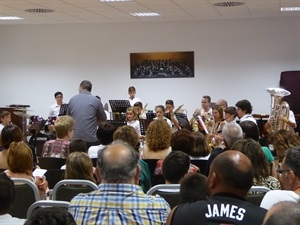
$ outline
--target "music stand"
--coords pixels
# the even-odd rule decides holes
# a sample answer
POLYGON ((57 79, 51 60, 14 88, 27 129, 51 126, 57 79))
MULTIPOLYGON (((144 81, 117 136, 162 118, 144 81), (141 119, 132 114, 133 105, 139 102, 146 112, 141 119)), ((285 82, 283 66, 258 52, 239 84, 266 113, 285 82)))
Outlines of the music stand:
POLYGON ((140 121, 140 127, 141 135, 146 135, 146 132, 150 124, 153 120, 153 118, 149 119, 142 119, 138 120, 140 121))
POLYGON ((107 123, 111 123, 112 124, 117 128, 121 126, 127 125, 127 122, 123 120, 106 120, 107 123))
POLYGON ((119 119, 121 119, 120 115, 123 113, 126 113, 127 108, 131 107, 129 100, 109 100, 110 105, 113 113, 113 118, 114 120, 119 119))
POLYGON ((168 111, 167 113, 164 113, 164 117, 169 118, 167 119, 171 120, 171 115, 168 111))
POLYGON ((176 118, 179 124, 182 129, 186 129, 192 131, 193 131, 193 128, 189 122, 188 118, 187 117, 184 113, 175 113, 176 118))
POLYGON ((67 113, 68 104, 62 104, 60 108, 59 115, 58 116, 66 115, 67 113))
POLYGON ((153 112, 147 112, 146 114, 146 118, 149 119, 154 119, 156 116, 157 115, 153 112))

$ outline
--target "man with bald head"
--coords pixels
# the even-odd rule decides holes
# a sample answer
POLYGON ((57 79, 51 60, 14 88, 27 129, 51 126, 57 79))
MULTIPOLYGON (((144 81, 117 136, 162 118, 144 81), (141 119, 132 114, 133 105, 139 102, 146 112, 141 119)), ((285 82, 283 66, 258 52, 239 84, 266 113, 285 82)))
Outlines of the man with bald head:
POLYGON ((243 153, 237 151, 229 150, 217 156, 212 163, 208 179, 208 187, 210 196, 205 200, 198 201, 194 203, 180 205, 172 210, 168 217, 167 224, 171 225, 187 224, 192 225, 201 224, 206 225, 226 223, 224 224, 247 225, 262 224, 266 211, 266 210, 245 201, 245 197, 252 185, 253 179, 253 174, 251 162, 243 153))
POLYGON ((98 171, 101 181, 98 190, 85 194, 80 194, 74 197, 70 202, 69 211, 73 216, 77 224, 85 225, 100 224, 160 224, 165 223, 168 214, 170 210, 168 203, 162 198, 158 196, 154 196, 146 195, 138 185, 140 171, 139 160, 139 153, 126 143, 121 141, 117 141, 103 150, 98 152, 98 171))

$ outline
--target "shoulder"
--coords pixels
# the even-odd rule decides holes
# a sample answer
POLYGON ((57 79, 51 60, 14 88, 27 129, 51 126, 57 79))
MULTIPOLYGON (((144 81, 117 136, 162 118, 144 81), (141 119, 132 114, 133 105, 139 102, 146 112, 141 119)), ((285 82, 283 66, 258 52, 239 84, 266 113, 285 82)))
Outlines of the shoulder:
POLYGON ((285 190, 272 190, 268 192, 267 192, 262 201, 260 206, 268 210, 269 209, 275 204, 282 201, 291 201, 298 202, 300 196, 293 191, 285 190))

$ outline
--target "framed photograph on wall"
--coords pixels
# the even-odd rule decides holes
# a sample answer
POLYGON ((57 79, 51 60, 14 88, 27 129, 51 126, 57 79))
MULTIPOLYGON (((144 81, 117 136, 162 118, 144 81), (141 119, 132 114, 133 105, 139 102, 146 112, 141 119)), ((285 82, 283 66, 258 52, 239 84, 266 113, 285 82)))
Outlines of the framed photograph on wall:
POLYGON ((189 51, 187 52, 161 52, 139 53, 130 53, 131 78, 132 79, 159 78, 189 78, 194 77, 194 51, 189 51))

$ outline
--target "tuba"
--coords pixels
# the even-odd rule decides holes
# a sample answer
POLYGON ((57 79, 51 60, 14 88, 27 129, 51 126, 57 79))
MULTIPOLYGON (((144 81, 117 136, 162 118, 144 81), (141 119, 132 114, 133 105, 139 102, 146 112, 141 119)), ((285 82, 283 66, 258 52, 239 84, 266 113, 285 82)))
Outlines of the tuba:
POLYGON ((269 88, 268 87, 267 92, 271 94, 271 102, 270 117, 271 121, 270 132, 272 134, 277 131, 283 129, 287 129, 287 123, 280 120, 279 119, 280 116, 282 116, 288 120, 289 116, 289 112, 290 108, 288 103, 284 101, 282 101, 282 98, 291 94, 290 92, 284 89, 280 88, 269 88))

